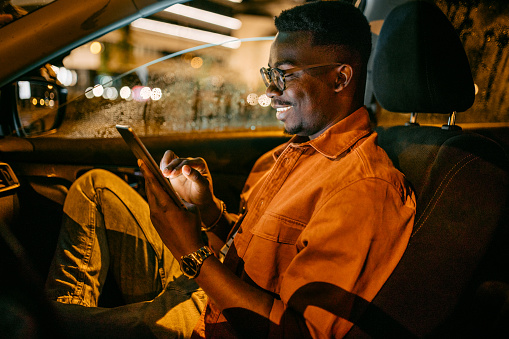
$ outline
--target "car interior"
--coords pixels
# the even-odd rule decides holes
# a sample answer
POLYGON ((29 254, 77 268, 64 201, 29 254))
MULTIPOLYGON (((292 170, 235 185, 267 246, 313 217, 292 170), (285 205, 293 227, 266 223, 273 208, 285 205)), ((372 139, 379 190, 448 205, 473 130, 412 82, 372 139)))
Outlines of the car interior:
POLYGON ((490 318, 481 307, 495 282, 507 282, 507 240, 507 155, 501 145, 477 133, 463 130, 449 116, 467 110, 474 102, 474 84, 466 54, 453 26, 437 7, 425 1, 403 3, 394 9, 385 20, 377 44, 374 59, 374 92, 381 106, 391 112, 442 113, 449 120, 442 127, 420 126, 415 120, 404 125, 377 129, 380 144, 386 151, 397 168, 401 170, 413 185, 418 200, 415 225, 407 250, 394 272, 350 333, 350 338, 358 338, 367 333, 375 337, 489 337, 500 331, 503 325, 495 314, 490 318), (482 318, 491 319, 491 323, 481 322, 482 318))
MULTIPOLYGON (((457 121, 477 100, 473 68, 457 29, 438 5, 426 0, 395 1, 381 27, 372 59, 372 84, 373 110, 382 110, 400 119, 403 115, 408 122, 376 127, 379 143, 399 170, 404 173, 417 193, 417 211, 414 227, 408 247, 396 269, 371 303, 359 302, 347 319, 354 324, 347 338, 501 338, 509 336, 509 266, 508 171, 509 129, 505 126, 493 128, 467 128, 457 121), (439 124, 421 123, 425 116, 432 116, 439 124)), ((119 136, 107 139, 48 137, 46 132, 59 130, 66 109, 61 109, 53 121, 40 128, 41 120, 29 124, 22 122, 10 98, 19 90, 9 84, 1 89, 0 146, 0 244, 3 271, 0 298, 1 329, 12 337, 65 337, 43 292, 44 281, 57 240, 66 192, 75 179, 92 168, 103 168, 115 172, 143 195, 143 181, 130 150, 119 136), (37 137, 31 137, 29 126, 35 131, 45 130, 37 137)), ((226 204, 230 212, 235 212, 240 203, 238 195, 256 158, 290 138, 279 132, 264 131, 257 134, 246 132, 225 133, 201 132, 193 136, 178 134, 163 138, 149 135, 141 137, 156 160, 160 159, 169 144, 177 154, 199 156, 206 159, 214 179, 214 191, 226 204)), ((113 279, 108 279, 100 306, 111 307, 123 304, 113 279)), ((67 94, 65 86, 55 85, 55 95, 64 102, 67 94)), ((359 1, 369 10, 370 2, 359 1)))

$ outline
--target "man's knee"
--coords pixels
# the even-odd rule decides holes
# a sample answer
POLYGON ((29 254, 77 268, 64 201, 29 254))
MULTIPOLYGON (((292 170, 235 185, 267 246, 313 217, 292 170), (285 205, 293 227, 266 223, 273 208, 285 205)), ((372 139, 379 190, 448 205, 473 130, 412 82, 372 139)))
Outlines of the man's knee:
POLYGON ((120 184, 126 184, 123 180, 111 172, 103 169, 92 169, 81 176, 75 181, 75 185, 88 186, 98 188, 107 187, 111 185, 120 184))
POLYGON ((84 193, 88 196, 95 195, 97 189, 101 189, 105 188, 114 190, 118 186, 122 186, 127 185, 123 180, 113 173, 103 169, 92 169, 81 176, 75 181, 70 190, 76 190, 80 191, 84 193))
POLYGON ((85 173, 75 180, 68 193, 65 201, 64 210, 71 208, 83 208, 87 202, 92 202, 97 203, 97 195, 99 190, 106 189, 113 191, 122 191, 129 190, 130 186, 117 176, 111 172, 101 169, 93 169, 85 173), (128 186, 126 188, 122 186, 128 186))

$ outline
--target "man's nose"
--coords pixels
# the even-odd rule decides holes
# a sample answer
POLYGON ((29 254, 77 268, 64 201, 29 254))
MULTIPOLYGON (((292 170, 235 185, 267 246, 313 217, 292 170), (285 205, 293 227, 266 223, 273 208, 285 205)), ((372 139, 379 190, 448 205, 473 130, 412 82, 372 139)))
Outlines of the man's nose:
POLYGON ((270 98, 271 98, 282 95, 283 91, 279 90, 279 88, 275 85, 274 81, 271 81, 269 85, 266 89, 266 95, 270 98))

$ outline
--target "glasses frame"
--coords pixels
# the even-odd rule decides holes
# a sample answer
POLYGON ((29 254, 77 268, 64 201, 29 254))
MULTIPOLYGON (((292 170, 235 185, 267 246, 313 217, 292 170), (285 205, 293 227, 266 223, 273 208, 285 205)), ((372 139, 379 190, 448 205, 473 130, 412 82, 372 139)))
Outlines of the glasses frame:
POLYGON ((322 63, 318 64, 309 65, 301 67, 296 67, 285 70, 282 70, 278 68, 274 68, 268 67, 270 68, 260 67, 260 72, 264 83, 268 88, 273 81, 274 85, 281 91, 284 91, 286 88, 286 76, 300 71, 315 68, 329 66, 336 66, 343 65, 343 63, 322 63), (278 76, 281 81, 282 85, 275 79, 278 76))

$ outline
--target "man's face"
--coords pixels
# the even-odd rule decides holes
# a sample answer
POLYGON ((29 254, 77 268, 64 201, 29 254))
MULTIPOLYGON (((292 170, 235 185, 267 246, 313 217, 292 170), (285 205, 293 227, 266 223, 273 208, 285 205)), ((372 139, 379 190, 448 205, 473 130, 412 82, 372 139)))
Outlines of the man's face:
MULTIPOLYGON (((282 92, 272 84, 267 88, 266 94, 272 99, 272 105, 277 111, 277 118, 284 123, 285 129, 288 133, 314 138, 320 134, 338 120, 337 110, 332 99, 336 93, 334 89, 336 74, 335 69, 340 66, 327 66, 318 68, 300 71, 286 76, 286 89, 282 92)), ((279 32, 271 47, 269 61, 269 67, 278 68, 282 70, 288 70, 295 67, 324 63, 336 63, 332 53, 323 46, 312 46, 311 41, 312 35, 308 32, 279 32)))

